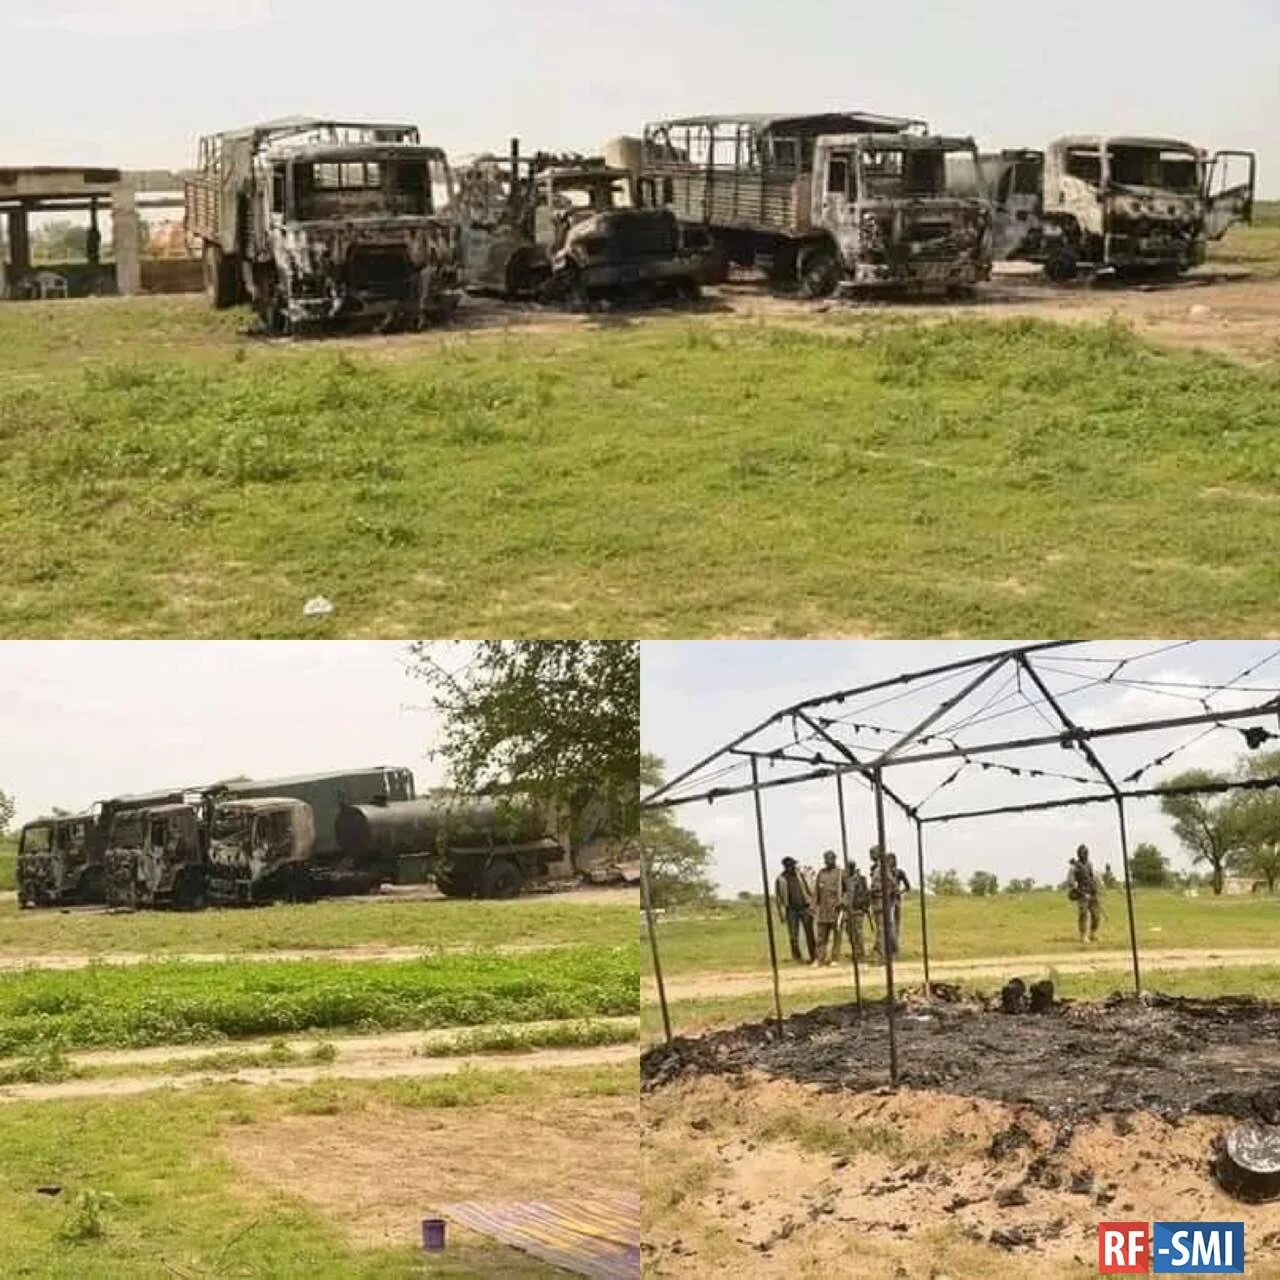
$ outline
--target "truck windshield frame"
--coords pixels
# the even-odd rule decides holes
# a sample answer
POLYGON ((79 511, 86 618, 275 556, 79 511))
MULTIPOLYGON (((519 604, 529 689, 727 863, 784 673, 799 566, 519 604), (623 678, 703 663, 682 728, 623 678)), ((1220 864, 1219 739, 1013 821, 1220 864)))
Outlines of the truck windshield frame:
POLYGON ((946 195, 946 174, 945 153, 942 147, 908 147, 888 145, 859 147, 857 154, 857 169, 860 191, 865 199, 898 199, 914 197, 936 198, 946 195))
POLYGON ((432 162, 425 158, 380 159, 336 158, 319 160, 298 159, 291 162, 289 187, 292 192, 290 216, 301 222, 382 217, 430 217, 435 213, 437 179, 432 173, 432 162))
POLYGON ((1116 185, 1190 194, 1198 192, 1203 184, 1203 167, 1199 156, 1193 148, 1164 145, 1121 144, 1108 144, 1107 157, 1109 180, 1116 185))

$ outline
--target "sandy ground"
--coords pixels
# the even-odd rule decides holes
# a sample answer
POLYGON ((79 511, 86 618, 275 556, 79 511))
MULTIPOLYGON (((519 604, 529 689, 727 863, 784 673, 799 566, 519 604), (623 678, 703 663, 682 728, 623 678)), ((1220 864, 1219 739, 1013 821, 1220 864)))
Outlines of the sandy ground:
MULTIPOLYGON (((0 1103, 129 1096, 161 1089, 193 1089, 213 1083, 306 1085, 327 1079, 361 1080, 443 1076, 470 1069, 536 1070, 624 1063, 638 1059, 639 1047, 629 1044, 542 1050, 525 1053, 480 1054, 442 1058, 420 1057, 414 1052, 427 1039, 423 1031, 362 1038, 339 1045, 339 1057, 331 1064, 248 1068, 234 1072, 194 1072, 183 1074, 128 1075, 127 1054, 116 1055, 122 1074, 50 1084, 20 1084, 0 1087, 0 1103)), ((156 1054, 154 1058, 138 1057, 137 1062, 162 1060, 178 1056, 174 1049, 137 1052, 156 1054)), ((204 1053, 216 1052, 219 1047, 237 1051, 247 1046, 238 1043, 226 1046, 204 1046, 204 1053)), ((315 1041, 297 1042, 300 1048, 312 1047, 315 1041)))
MULTIPOLYGON (((1061 973, 1128 971, 1132 960, 1127 949, 1073 953, 1037 954, 930 963, 930 976, 933 981, 955 981, 998 978, 1000 985, 1016 975, 1028 979, 1051 968, 1061 973)), ((727 998, 772 991, 772 977, 768 968, 761 970, 716 973, 704 972, 665 979, 667 1000, 727 998)), ((1142 971, 1280 964, 1280 948, 1263 949, 1153 950, 1144 947, 1140 955, 1142 971)), ((852 966, 847 954, 839 964, 817 968, 785 961, 779 973, 783 992, 829 988, 852 989, 852 966)), ((924 983, 923 965, 911 962, 895 965, 895 981, 903 985, 924 983)), ((883 984, 883 966, 871 959, 861 965, 865 982, 883 984)), ((651 979, 645 979, 645 998, 656 999, 656 988, 651 979)))
POLYGON ((521 1110, 514 1119, 511 1106, 469 1107, 437 1112, 373 1107, 333 1116, 298 1116, 232 1129, 224 1141, 229 1156, 249 1177, 282 1187, 312 1203, 356 1244, 369 1247, 409 1244, 420 1238, 420 1221, 442 1202, 468 1200, 573 1198, 589 1191, 619 1193, 634 1190, 640 1183, 638 1100, 633 1097, 572 1098, 521 1110))
POLYGON ((1280 1278, 1280 1206, 1244 1206, 1218 1189, 1208 1171, 1212 1141, 1233 1122, 1206 1115, 1169 1122, 1146 1113, 1099 1117, 1062 1130, 1020 1106, 937 1093, 846 1093, 753 1078, 693 1080, 643 1097, 646 1275, 691 1277, 732 1272, 740 1277, 853 1275, 865 1280, 964 1280, 969 1277, 1021 1280, 1096 1275, 1096 1224, 1102 1220, 1244 1221, 1251 1276, 1264 1280, 1280 1278))

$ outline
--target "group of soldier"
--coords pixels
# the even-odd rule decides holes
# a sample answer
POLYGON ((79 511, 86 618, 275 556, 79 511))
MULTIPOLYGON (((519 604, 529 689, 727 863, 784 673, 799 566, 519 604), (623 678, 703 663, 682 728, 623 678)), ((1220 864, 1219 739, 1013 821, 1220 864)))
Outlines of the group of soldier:
POLYGON ((896 956, 899 952, 903 893, 910 892, 910 882, 898 866, 896 856, 875 846, 870 851, 870 878, 865 876, 853 860, 840 867, 835 851, 825 851, 822 866, 816 873, 799 866, 793 857, 784 858, 775 885, 775 905, 780 921, 786 925, 792 959, 799 963, 828 965, 839 958, 841 935, 848 935, 853 956, 860 960, 866 955, 864 927, 871 928, 875 957, 896 956), (802 936, 807 948, 807 958, 801 951, 802 936), (887 895, 887 910, 883 909, 882 893, 887 895))
MULTIPOLYGON (((848 935, 853 956, 860 960, 865 956, 864 927, 871 928, 876 959, 899 954, 903 895, 912 888, 893 855, 873 846, 870 851, 870 878, 866 878, 853 860, 840 867, 835 851, 825 851, 822 866, 816 873, 798 865, 795 858, 785 857, 774 887, 776 909, 780 922, 786 925, 792 959, 798 963, 829 965, 839 958, 841 935, 848 935), (882 906, 882 883, 887 897, 887 910, 882 906), (807 958, 801 951, 802 938, 807 947, 807 958)), ((1069 865, 1067 880, 1068 897, 1076 906, 1080 942, 1096 941, 1101 920, 1100 882, 1085 845, 1080 845, 1069 865)))

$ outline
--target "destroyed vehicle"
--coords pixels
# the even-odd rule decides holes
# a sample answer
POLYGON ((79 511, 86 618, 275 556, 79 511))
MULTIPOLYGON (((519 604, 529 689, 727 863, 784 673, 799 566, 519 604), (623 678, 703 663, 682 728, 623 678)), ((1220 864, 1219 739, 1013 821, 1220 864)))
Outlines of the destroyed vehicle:
POLYGON ((642 199, 673 211, 685 227, 701 229, 713 241, 714 277, 724 280, 732 266, 765 270, 774 286, 821 298, 834 292, 886 288, 913 290, 969 290, 990 276, 990 208, 983 192, 956 192, 949 187, 947 156, 964 152, 978 162, 973 139, 928 135, 922 122, 857 112, 804 116, 693 117, 648 125, 639 151, 642 199))
POLYGON ((313 810, 305 801, 284 797, 227 800, 214 806, 208 843, 207 888, 210 901, 227 904, 248 904, 276 900, 309 901, 316 897, 319 889, 311 870, 315 854, 316 832, 313 810))
MULTIPOLYGON (((981 156, 974 184, 993 193, 995 258, 1042 263, 1050 280, 1065 284, 1086 270, 1135 277, 1174 277, 1205 261, 1208 241, 1220 239, 1234 223, 1252 221, 1257 161, 1253 153, 1228 151, 1212 155, 1184 141, 1153 138, 1089 136, 1059 138, 1044 150, 1017 150, 981 156)), ((972 171, 959 165, 952 172, 962 184, 972 171)))
POLYGON ((109 906, 130 908, 147 907, 170 907, 180 910, 198 909, 205 904, 205 827, 197 804, 176 804, 119 813, 112 818, 105 855, 106 899, 109 906))
POLYGON ((461 294, 456 224, 445 214, 452 197, 450 170, 443 150, 421 145, 417 129, 409 125, 356 124, 293 118, 201 139, 198 170, 185 187, 186 231, 202 243, 206 295, 215 308, 250 301, 268 332, 300 332, 352 317, 373 318, 385 328, 413 327, 450 318, 461 294))
POLYGON ((632 174, 598 159, 540 154, 522 159, 516 142, 508 159, 490 156, 476 160, 460 173, 458 206, 466 287, 497 292, 508 298, 532 298, 581 307, 597 299, 695 298, 698 293, 699 259, 683 246, 677 220, 668 210, 636 207, 632 174))

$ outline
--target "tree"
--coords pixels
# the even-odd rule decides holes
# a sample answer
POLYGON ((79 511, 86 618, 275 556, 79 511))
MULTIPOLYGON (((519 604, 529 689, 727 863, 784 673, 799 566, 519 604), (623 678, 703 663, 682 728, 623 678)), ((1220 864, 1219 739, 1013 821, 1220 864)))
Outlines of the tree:
POLYGON ((16 805, 13 797, 4 791, 0 791, 0 837, 7 835, 11 828, 16 812, 16 805))
POLYGON ((1133 884, 1147 887, 1166 887, 1173 881, 1167 859, 1155 845, 1149 842, 1143 842, 1136 846, 1130 858, 1130 868, 1133 884))
MULTIPOLYGON (((1193 864, 1205 863, 1210 867, 1213 891, 1216 896, 1222 893, 1226 869, 1239 844, 1238 811, 1231 805, 1231 795, 1221 796, 1186 794, 1182 795, 1164 795, 1161 799, 1161 810, 1172 819, 1175 836, 1190 854, 1193 864)), ((1223 781, 1223 776, 1206 770, 1191 770, 1178 775, 1166 784, 1171 787, 1207 785, 1223 781)))
MULTIPOLYGON (((1269 789, 1262 791, 1237 792, 1230 797, 1227 807, 1230 817, 1230 827, 1236 838, 1238 847, 1231 860, 1231 869, 1265 884, 1268 893, 1272 893, 1280 879, 1280 792, 1269 789)), ((1280 752, 1271 752, 1245 760, 1242 770, 1247 776, 1257 778, 1280 776, 1280 752)))
POLYGON ((1020 894, 1033 892, 1037 886, 1034 878, 1013 878, 1005 884, 1004 892, 1011 894, 1020 894))
POLYGON ((969 892, 974 896, 982 897, 987 896, 992 896, 998 893, 999 885, 998 879, 994 874, 984 871, 976 871, 969 879, 969 892))
MULTIPOLYGON (((643 810, 640 819, 640 832, 642 847, 649 858, 651 897, 654 907, 674 907, 704 904, 714 900, 717 892, 709 874, 714 852, 691 831, 678 825, 670 810, 643 810)), ((647 752, 641 759, 641 785, 647 791, 662 785, 662 761, 647 752)), ((739 899, 751 900, 751 893, 739 893, 739 899)))
POLYGON ((431 754, 447 759, 453 784, 465 792, 517 792, 567 815, 575 828, 585 813, 602 804, 613 827, 623 833, 636 831, 639 790, 639 645, 634 642, 493 640, 475 644, 467 662, 455 671, 444 664, 449 650, 462 642, 424 642, 411 646, 412 671, 432 687, 434 707, 445 719, 440 748, 431 754))
POLYGON ((932 893, 938 896, 960 896, 965 892, 957 871, 953 869, 938 871, 930 873, 927 878, 928 887, 932 893))

